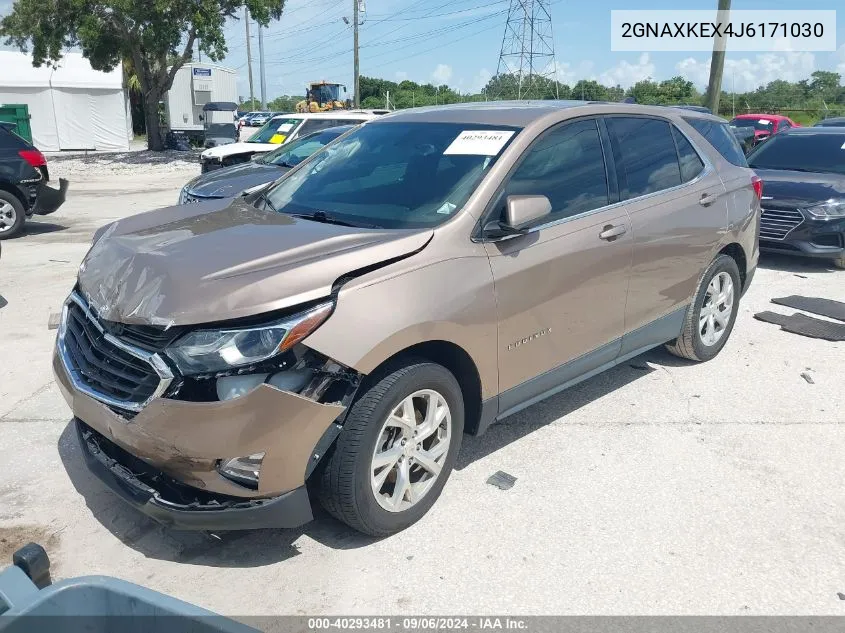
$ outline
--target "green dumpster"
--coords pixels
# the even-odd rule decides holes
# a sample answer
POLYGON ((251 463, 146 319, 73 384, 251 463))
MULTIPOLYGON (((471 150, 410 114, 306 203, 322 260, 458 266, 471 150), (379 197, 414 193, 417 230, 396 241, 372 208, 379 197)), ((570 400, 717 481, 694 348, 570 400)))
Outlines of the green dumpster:
POLYGON ((27 104, 0 104, 0 122, 8 122, 16 125, 14 132, 31 143, 32 141, 32 135, 30 123, 30 117, 27 104))

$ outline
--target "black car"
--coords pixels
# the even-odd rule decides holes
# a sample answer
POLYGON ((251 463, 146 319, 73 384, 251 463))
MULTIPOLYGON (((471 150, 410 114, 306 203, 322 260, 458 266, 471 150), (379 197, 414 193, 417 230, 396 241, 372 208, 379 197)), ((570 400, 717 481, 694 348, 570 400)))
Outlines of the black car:
POLYGON ((253 161, 204 173, 187 183, 180 193, 179 204, 187 204, 218 198, 234 197, 245 191, 276 180, 295 166, 354 126, 348 125, 324 129, 302 137, 260 156, 253 161))
POLYGON ((50 180, 44 155, 30 143, 15 133, 13 124, 3 123, 0 127, 0 240, 11 238, 19 234, 23 229, 26 219, 35 214, 46 215, 55 211, 64 203, 67 186, 67 180, 60 179, 60 188, 55 190, 45 184, 50 180))
POLYGON ((830 259, 838 268, 845 268, 845 128, 833 127, 789 128, 773 136, 753 150, 748 157, 748 163, 763 180, 762 214, 760 228, 760 249, 830 259))
POLYGON ((814 127, 845 127, 845 117, 831 117, 820 121, 815 124, 814 127))

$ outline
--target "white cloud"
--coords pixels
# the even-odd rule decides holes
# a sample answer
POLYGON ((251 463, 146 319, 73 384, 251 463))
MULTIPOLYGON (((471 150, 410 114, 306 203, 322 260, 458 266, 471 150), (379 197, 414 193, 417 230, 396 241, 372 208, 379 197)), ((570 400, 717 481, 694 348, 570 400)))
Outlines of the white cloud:
POLYGON ((468 83, 468 88, 471 93, 476 94, 481 92, 493 75, 493 73, 485 68, 483 68, 470 79, 468 83))
POLYGON ((444 64, 438 64, 432 74, 432 78, 435 84, 438 85, 447 84, 451 78, 453 73, 451 66, 444 64))
POLYGON ((642 53, 636 63, 632 64, 625 60, 623 60, 613 67, 600 74, 597 80, 602 84, 611 86, 620 85, 625 88, 627 88, 642 80, 655 76, 656 68, 648 53, 642 53))
POLYGON ((408 79, 408 73, 404 71, 396 71, 395 74, 395 78, 396 82, 401 82, 408 79))
POLYGON ((845 76, 845 44, 841 45, 835 54, 835 58, 838 63, 837 63, 835 71, 845 76))
MULTIPOLYGON (((722 82, 723 90, 742 92, 752 91, 758 87, 778 79, 794 82, 808 78, 816 68, 815 57, 811 52, 801 53, 769 53, 759 54, 752 58, 742 58, 736 59, 726 58, 722 82)), ((689 57, 677 63, 676 68, 680 74, 695 84, 700 89, 705 89, 709 81, 710 58, 700 59, 689 57)), ((845 58, 841 66, 845 67, 845 58)))
POLYGON ((579 80, 584 79, 594 78, 593 67, 593 62, 585 60, 574 66, 568 62, 562 62, 556 61, 554 70, 558 81, 571 86, 579 80))

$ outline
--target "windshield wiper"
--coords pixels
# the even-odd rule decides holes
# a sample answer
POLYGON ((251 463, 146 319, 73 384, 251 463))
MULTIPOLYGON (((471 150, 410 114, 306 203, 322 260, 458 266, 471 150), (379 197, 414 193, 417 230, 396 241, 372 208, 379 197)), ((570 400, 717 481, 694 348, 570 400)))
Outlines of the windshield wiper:
POLYGON ((270 200, 268 196, 269 191, 265 191, 259 199, 263 201, 264 205, 274 212, 278 213, 278 211, 270 200))
POLYGON ((323 211, 317 211, 312 214, 289 214, 293 217, 300 218, 322 223, 358 228, 381 229, 384 228, 378 225, 359 223, 354 223, 341 220, 333 217, 323 211))

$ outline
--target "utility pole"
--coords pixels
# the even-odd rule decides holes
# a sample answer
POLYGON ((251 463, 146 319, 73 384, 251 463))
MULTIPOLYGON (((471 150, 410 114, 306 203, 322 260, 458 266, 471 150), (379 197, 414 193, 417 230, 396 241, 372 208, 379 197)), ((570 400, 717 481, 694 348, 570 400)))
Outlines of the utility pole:
POLYGON ((249 15, 249 11, 248 7, 244 7, 244 15, 246 30, 246 41, 248 73, 249 83, 250 105, 250 109, 254 109, 254 93, 253 76, 251 62, 251 47, 250 38, 249 15))
MULTIPOLYGON (((714 114, 718 115, 725 56, 725 41, 723 36, 717 36, 714 40, 708 87, 705 100, 705 104, 714 114)), ((731 0, 719 0, 718 4, 717 23, 724 24, 729 20, 731 0)))
POLYGON ((261 102, 261 110, 267 110, 266 89, 265 60, 264 56, 263 33, 263 27, 259 24, 257 25, 258 31, 259 50, 260 76, 261 102))
POLYGON ((359 0, 353 0, 353 38, 354 60, 354 107, 360 108, 360 92, 359 69, 359 34, 358 30, 359 22, 358 14, 359 10, 359 0))

